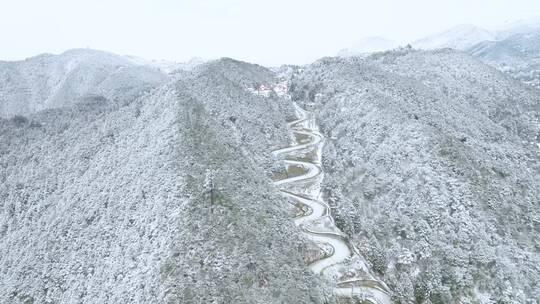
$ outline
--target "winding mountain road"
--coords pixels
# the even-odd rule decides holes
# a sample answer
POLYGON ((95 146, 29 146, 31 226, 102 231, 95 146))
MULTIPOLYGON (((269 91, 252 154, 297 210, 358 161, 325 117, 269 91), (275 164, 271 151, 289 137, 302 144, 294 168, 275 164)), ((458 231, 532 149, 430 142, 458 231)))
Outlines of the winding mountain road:
POLYGON ((391 304, 390 292, 386 284, 375 277, 368 267, 366 262, 357 249, 348 240, 345 234, 336 227, 329 206, 323 201, 320 187, 324 176, 321 164, 321 155, 324 142, 324 137, 319 131, 313 114, 303 109, 294 103, 295 110, 298 119, 288 124, 295 136, 302 136, 310 140, 304 141, 295 140, 295 144, 288 147, 273 151, 274 156, 283 156, 287 172, 292 174, 291 167, 302 167, 303 173, 275 181, 275 185, 280 187, 282 194, 302 206, 302 213, 294 219, 296 225, 300 227, 303 234, 314 243, 331 247, 330 251, 321 258, 313 262, 309 266, 314 272, 328 277, 336 283, 334 294, 340 298, 352 298, 376 304, 391 304))

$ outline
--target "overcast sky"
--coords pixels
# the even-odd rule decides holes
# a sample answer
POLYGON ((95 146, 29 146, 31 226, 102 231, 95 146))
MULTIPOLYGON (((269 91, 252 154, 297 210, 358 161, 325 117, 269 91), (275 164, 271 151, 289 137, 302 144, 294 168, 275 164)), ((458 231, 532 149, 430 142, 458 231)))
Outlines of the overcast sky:
POLYGON ((400 41, 408 41, 443 30, 455 25, 469 23, 488 28, 499 26, 505 22, 540 15, 540 0, 370 0, 334 0, 330 1, 308 0, 144 0, 0 0, 0 60, 16 60, 46 52, 59 53, 71 48, 89 47, 121 54, 129 54, 151 59, 161 59, 185 61, 193 57, 214 58, 226 56, 257 63, 271 65, 286 63, 306 63, 323 56, 333 55, 339 50, 366 36, 381 36, 400 41))

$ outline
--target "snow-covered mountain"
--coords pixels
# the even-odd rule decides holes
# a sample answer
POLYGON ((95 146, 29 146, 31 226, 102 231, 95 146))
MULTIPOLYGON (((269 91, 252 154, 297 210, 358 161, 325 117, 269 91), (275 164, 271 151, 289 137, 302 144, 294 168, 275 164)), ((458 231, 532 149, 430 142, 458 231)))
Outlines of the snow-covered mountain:
POLYGON ((362 39, 351 46, 347 48, 343 49, 339 51, 338 56, 345 57, 363 55, 375 52, 383 51, 396 48, 400 44, 396 41, 392 40, 381 37, 368 37, 362 39))
POLYGON ((540 29, 540 18, 530 18, 506 23, 493 30, 489 30, 473 25, 460 25, 439 33, 411 42, 411 44, 414 48, 425 49, 451 48, 460 50, 464 50, 468 49, 474 45, 482 42, 497 41, 503 40, 511 36, 519 34, 525 34, 540 29))
POLYGON ((0 117, 7 117, 15 115, 26 115, 46 109, 72 105, 88 98, 102 98, 117 102, 131 98, 163 83, 169 78, 166 74, 153 67, 133 63, 124 57, 101 51, 86 49, 74 49, 59 55, 46 54, 20 61, 6 62, 0 61, 0 117))
MULTIPOLYGON (((323 304, 365 302, 363 296, 340 298, 353 289, 349 284, 364 273, 383 281, 395 303, 536 303, 540 296, 540 254, 538 250, 538 220, 540 216, 540 91, 515 80, 465 52, 448 49, 426 51, 403 48, 360 57, 325 58, 304 66, 288 66, 273 70, 228 58, 206 62, 170 75, 149 64, 136 63, 125 57, 92 50, 73 50, 57 56, 42 55, 24 61, 0 63, 0 209, 0 303, 186 303, 323 304), (326 258, 354 251, 356 260, 341 256, 343 262, 323 276, 314 274, 310 266, 326 258), (298 199, 288 200, 274 180, 297 179, 291 186, 298 199), (315 235, 347 241, 345 249, 322 242, 315 235), (290 154, 274 153, 291 147, 291 143, 307 147, 290 154), (307 222, 301 228, 294 224, 299 218, 307 222), (297 105, 311 113, 305 119, 297 105), (312 175, 313 180, 301 180, 302 175, 312 175), (319 222, 307 221, 314 214, 319 222), (339 287, 343 294, 331 293, 339 287)), ((488 46, 476 50, 475 55, 497 60, 500 54, 488 46)), ((523 36, 499 49, 518 52, 527 40, 523 36)), ((363 284, 378 286, 377 281, 363 280, 363 284)))
MULTIPOLYGON (((491 41, 500 41, 517 34, 525 34, 540 29, 540 18, 532 18, 506 23, 496 29, 489 30, 470 24, 459 25, 446 30, 408 43, 410 45, 414 48, 428 50, 444 48, 451 48, 459 50, 466 50, 479 43, 491 41)), ((401 43, 382 37, 368 37, 362 39, 352 46, 345 48, 338 52, 337 56, 342 57, 365 55, 371 53, 389 50, 405 45, 406 43, 401 43)))
MULTIPOLYGON (((272 95, 265 97, 255 95, 244 89, 263 83, 271 86, 275 75, 266 68, 230 59, 223 59, 200 65, 141 95, 123 95, 120 105, 109 99, 98 103, 74 103, 0 120, 0 303, 245 303, 276 304, 281 303, 324 304, 326 283, 309 271, 303 259, 307 241, 301 238, 286 211, 289 204, 271 184, 272 147, 288 145, 289 139, 286 119, 294 119, 294 110, 289 100, 272 95), (204 179, 208 171, 213 172, 216 197, 209 201, 204 179)), ((114 81, 108 66, 130 66, 120 57, 83 52, 85 73, 77 74, 77 79, 103 73, 108 81, 114 81)), ((33 69, 25 69, 28 88, 46 84, 60 75, 65 78, 65 65, 48 63, 60 70, 39 68, 43 58, 31 59, 33 69)), ((100 86, 84 78, 80 88, 73 82, 73 90, 92 91, 100 86)), ((147 82, 130 82, 138 92, 147 88, 147 82)), ((80 58, 69 52, 59 57, 44 56, 55 63, 66 56, 80 58)), ((137 67, 141 77, 146 80, 148 69, 137 67)))
POLYGON ((451 48, 465 51, 515 78, 540 88, 540 19, 527 19, 508 23, 493 31, 489 31, 473 26, 460 26, 436 35, 431 36, 411 43, 414 48, 425 49, 451 48))
POLYGON ((515 78, 540 88, 540 29, 535 30, 528 30, 528 32, 516 34, 510 36, 500 41, 485 41, 477 44, 467 50, 467 52, 485 62, 510 75, 515 78))
MULTIPOLYGON (((496 39, 496 35, 482 28, 471 25, 460 25, 439 33, 408 43, 414 48, 428 50, 442 48, 452 48, 462 50, 466 49, 477 43, 484 41, 491 41, 496 39)), ((359 42, 338 52, 337 56, 342 57, 358 56, 367 54, 395 49, 406 44, 381 37, 370 37, 359 40, 359 42)))
POLYGON ((374 54, 366 57, 326 58, 306 67, 295 79, 293 99, 316 109, 321 131, 327 140, 323 150, 322 164, 325 173, 323 192, 332 209, 338 227, 350 235, 371 266, 394 292, 394 303, 535 303, 540 297, 537 283, 540 279, 540 253, 538 249, 536 222, 540 215, 540 155, 537 145, 540 141, 540 91, 513 80, 469 55, 450 49, 423 51, 402 49, 374 54))
POLYGON ((439 33, 411 42, 411 44, 414 48, 425 49, 451 48, 461 50, 466 49, 482 41, 490 41, 495 40, 496 36, 489 31, 473 25, 460 25, 439 33))

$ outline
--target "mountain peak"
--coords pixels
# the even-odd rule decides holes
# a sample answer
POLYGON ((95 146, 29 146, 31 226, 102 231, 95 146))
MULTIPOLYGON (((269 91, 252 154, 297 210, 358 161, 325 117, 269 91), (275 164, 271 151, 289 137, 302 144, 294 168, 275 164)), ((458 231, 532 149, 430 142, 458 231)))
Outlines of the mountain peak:
POLYGON ((421 39, 412 42, 412 46, 423 49, 452 48, 462 50, 466 49, 481 41, 489 41, 495 39, 495 35, 489 31, 480 27, 469 24, 462 24, 451 28, 437 34, 431 35, 421 39))

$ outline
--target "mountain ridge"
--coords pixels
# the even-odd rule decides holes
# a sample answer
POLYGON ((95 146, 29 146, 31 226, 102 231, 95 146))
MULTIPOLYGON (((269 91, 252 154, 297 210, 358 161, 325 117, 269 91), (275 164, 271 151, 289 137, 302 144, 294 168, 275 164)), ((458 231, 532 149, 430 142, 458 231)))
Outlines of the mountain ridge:
MULTIPOLYGON (((294 102, 313 113, 324 142, 320 163, 322 199, 329 205, 337 227, 351 242, 377 277, 386 283, 394 303, 512 302, 533 303, 539 296, 537 286, 540 261, 537 239, 540 191, 540 92, 465 53, 449 49, 426 51, 403 48, 360 57, 327 57, 305 66, 288 66, 272 69, 228 58, 206 62, 168 75, 151 67, 133 67, 122 59, 76 51, 85 60, 76 60, 72 71, 50 54, 30 61, 29 74, 20 75, 18 66, 0 64, 0 86, 7 94, 11 116, 0 118, 0 261, 0 272, 7 282, 0 286, 0 302, 11 303, 110 303, 332 303, 355 302, 354 298, 336 297, 334 282, 312 272, 309 264, 328 254, 328 247, 303 237, 293 218, 304 209, 280 194, 275 176, 293 178, 307 168, 291 166, 291 159, 272 156, 272 152, 307 140, 302 134, 290 135, 289 124, 296 121, 294 102), (33 100, 27 100, 16 94, 20 88, 4 75, 25 79, 24 87, 34 88, 33 100), (61 103, 43 104, 40 96, 60 96, 54 92, 63 92, 61 103), (44 68, 33 62, 47 62, 44 68)), ((300 193, 309 185, 293 185, 300 193)), ((7 103, 2 94, 0 109, 7 103)))

